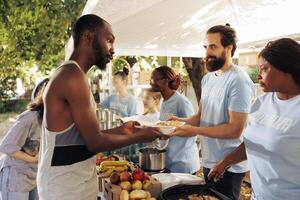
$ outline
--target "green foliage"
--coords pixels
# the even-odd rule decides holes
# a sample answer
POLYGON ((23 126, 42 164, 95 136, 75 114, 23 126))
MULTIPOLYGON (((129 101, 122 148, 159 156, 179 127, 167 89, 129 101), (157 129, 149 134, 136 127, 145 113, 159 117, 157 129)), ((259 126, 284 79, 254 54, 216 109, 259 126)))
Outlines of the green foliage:
POLYGON ((181 74, 183 79, 186 81, 189 80, 189 76, 185 66, 183 62, 179 60, 181 59, 177 58, 175 59, 173 60, 175 61, 172 60, 172 67, 174 67, 175 68, 177 72, 181 74), (174 62, 174 65, 173 63, 174 62))
POLYGON ((1 106, 0 104, 0 113, 14 112, 19 113, 24 112, 22 111, 26 110, 27 104, 31 101, 28 99, 13 99, 15 100, 11 100, 4 102, 6 103, 5 106, 1 106))
POLYGON ((64 59, 64 47, 67 41, 70 36, 71 26, 80 14, 87 0, 53 0, 49 1, 41 0, 0 0, 0 78, 1 82, 0 87, 0 98, 2 105, 10 98, 15 95, 16 85, 16 79, 21 78, 27 88, 33 88, 33 81, 38 77, 44 76, 49 74, 53 68, 57 67, 58 63, 64 59))
POLYGON ((251 79, 254 83, 258 83, 258 68, 256 67, 252 69, 250 73, 250 77, 251 79))
POLYGON ((122 56, 118 56, 120 57, 114 57, 113 61, 112 59, 113 72, 111 73, 115 74, 116 72, 123 71, 124 66, 125 67, 130 70, 130 66, 131 67, 129 63, 126 59, 126 57, 122 56))

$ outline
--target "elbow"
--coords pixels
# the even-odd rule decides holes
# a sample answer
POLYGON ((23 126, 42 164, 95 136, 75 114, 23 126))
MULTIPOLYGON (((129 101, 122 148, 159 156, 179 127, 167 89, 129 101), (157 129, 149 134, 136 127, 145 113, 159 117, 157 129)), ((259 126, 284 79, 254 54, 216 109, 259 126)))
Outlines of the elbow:
POLYGON ((9 156, 11 156, 14 152, 19 151, 17 149, 13 149, 10 148, 12 147, 10 147, 6 145, 0 145, 0 153, 5 154, 9 156), (7 149, 11 149, 10 151, 7 149))
POLYGON ((236 139, 240 138, 243 132, 244 128, 244 126, 237 125, 235 124, 231 124, 231 126, 229 127, 232 127, 227 130, 231 132, 229 133, 228 134, 229 138, 227 139, 236 139))
POLYGON ((96 153, 102 150, 100 149, 102 148, 98 148, 100 147, 103 146, 98 144, 97 146, 97 143, 92 141, 87 141, 85 142, 86 146, 86 147, 89 152, 96 153))
POLYGON ((237 126, 239 127, 235 127, 232 131, 230 135, 231 135, 231 139, 237 139, 241 137, 239 136, 241 136, 244 129, 244 127, 237 126))
POLYGON ((90 142, 86 143, 86 146, 89 152, 96 153, 106 151, 109 149, 102 143, 100 144, 96 142, 91 141, 93 142, 90 142))
POLYGON ((88 145, 86 145, 88 150, 88 151, 94 153, 98 152, 95 146, 93 145, 86 144, 88 145))

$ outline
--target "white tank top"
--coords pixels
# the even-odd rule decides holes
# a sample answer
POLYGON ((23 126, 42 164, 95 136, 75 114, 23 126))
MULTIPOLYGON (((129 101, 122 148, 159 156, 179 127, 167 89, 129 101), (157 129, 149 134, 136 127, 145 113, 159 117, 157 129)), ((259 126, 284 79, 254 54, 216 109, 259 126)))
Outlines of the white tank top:
MULTIPOLYGON (((40 147, 40 158, 38 166, 37 183, 39 196, 41 200, 72 200, 76 199, 93 200, 97 199, 98 185, 96 177, 95 162, 95 153, 89 152, 79 133, 79 131, 73 123, 67 128, 65 130, 58 132, 49 131, 43 123, 40 147)), ((77 62, 73 61, 67 61, 60 66, 59 68, 66 65, 74 64, 81 70, 77 62)), ((74 65, 70 65, 71 68, 74 65)))

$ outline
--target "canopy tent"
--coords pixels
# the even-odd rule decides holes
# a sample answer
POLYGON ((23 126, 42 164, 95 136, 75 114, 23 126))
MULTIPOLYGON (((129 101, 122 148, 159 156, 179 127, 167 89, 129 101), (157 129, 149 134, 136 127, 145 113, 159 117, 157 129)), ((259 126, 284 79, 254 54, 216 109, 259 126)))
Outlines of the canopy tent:
MULTIPOLYGON (((229 23, 237 32, 239 40, 239 48, 255 48, 263 46, 269 40, 285 36, 300 39, 300 28, 299 24, 300 14, 299 10, 300 6, 300 1, 296 0, 188 0, 88 0, 83 12, 83 14, 93 13, 99 15, 111 24, 116 38, 115 47, 116 55, 145 55, 168 56, 185 56, 198 57, 204 55, 203 43, 206 30, 210 27, 215 25, 229 23)), ((66 48, 67 57, 72 49, 72 41, 70 40, 66 48)))

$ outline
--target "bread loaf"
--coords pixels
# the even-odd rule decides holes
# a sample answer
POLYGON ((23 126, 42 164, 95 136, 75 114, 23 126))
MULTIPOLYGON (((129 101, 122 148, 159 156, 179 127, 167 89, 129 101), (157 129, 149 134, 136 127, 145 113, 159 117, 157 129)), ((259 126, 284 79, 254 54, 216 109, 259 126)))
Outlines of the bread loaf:
POLYGON ((129 200, 129 194, 127 190, 122 190, 120 194, 120 200, 129 200))
POLYGON ((142 190, 133 190, 130 194, 130 198, 133 199, 143 199, 147 198, 148 195, 146 191, 142 190))

